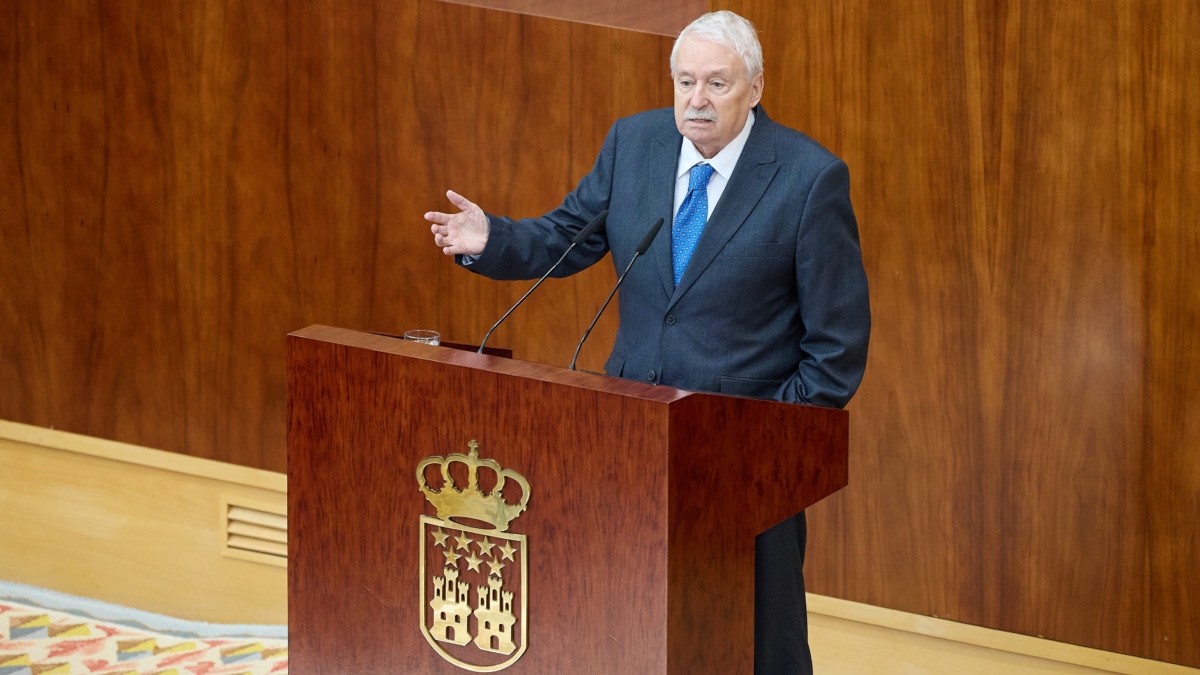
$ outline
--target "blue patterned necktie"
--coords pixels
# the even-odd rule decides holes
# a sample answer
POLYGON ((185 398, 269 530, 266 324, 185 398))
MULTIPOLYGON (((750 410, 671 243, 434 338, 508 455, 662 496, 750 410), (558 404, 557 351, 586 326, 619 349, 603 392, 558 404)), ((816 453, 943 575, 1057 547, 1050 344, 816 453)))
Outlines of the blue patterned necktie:
POLYGON ((690 171, 688 192, 674 221, 672 235, 672 250, 675 286, 678 286, 707 221, 708 211, 707 185, 715 170, 708 164, 695 164, 690 171))

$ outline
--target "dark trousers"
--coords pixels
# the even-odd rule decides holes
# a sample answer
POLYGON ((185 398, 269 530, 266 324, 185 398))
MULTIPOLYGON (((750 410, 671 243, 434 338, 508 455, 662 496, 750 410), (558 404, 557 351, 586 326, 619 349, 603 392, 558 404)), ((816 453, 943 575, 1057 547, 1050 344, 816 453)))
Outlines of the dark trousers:
POLYGON ((757 536, 756 540, 755 585, 755 630, 754 675, 811 675, 813 668, 808 642, 807 618, 803 571, 806 542, 806 515, 802 512, 757 536))

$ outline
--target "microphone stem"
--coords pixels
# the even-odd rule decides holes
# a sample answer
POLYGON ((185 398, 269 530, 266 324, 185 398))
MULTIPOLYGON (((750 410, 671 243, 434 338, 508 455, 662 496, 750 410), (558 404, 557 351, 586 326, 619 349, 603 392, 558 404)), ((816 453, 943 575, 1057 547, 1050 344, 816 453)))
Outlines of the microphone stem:
POLYGON ((592 218, 576 235, 571 243, 558 260, 547 271, 489 330, 482 341, 476 353, 482 354, 487 341, 494 330, 560 265, 574 248, 589 237, 604 224, 609 211, 605 209, 592 218))
POLYGON ((610 292, 602 306, 586 330, 575 351, 569 366, 569 370, 575 370, 578 356, 584 343, 623 281, 623 280, 630 270, 634 262, 640 254, 640 251, 635 251, 625 269, 610 292))
POLYGON ((573 241, 556 263, 549 268, 525 293, 488 331, 484 337, 477 351, 480 354, 484 353, 484 347, 491 334, 544 280, 558 267, 578 243, 573 241))

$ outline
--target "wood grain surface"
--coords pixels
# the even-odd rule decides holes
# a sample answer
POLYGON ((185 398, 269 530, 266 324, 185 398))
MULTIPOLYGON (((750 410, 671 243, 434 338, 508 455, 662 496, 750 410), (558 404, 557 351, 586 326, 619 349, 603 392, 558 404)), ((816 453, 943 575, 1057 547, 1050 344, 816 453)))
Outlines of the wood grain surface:
POLYGON ((691 20, 707 11, 708 3, 704 0, 660 0, 656 2, 646 2, 639 0, 596 0, 588 2, 579 2, 571 0, 446 0, 451 2, 520 13, 665 35, 674 38, 691 20))
MULTIPOLYGON (((531 216, 552 208, 589 168, 613 118, 670 102, 665 64, 669 40, 655 36, 428 1, 395 3, 341 2, 230 4, 70 2, 52 7, 22 1, 7 7, 0 26, 5 102, 0 108, 0 214, 4 245, 0 249, 0 417, 278 471, 284 469, 284 334, 314 322, 394 333, 417 327, 438 329, 446 340, 475 343, 530 284, 493 283, 456 268, 433 244, 423 212, 450 208, 443 191, 451 187, 495 212, 531 216), (573 77, 576 68, 601 71, 598 77, 573 77)), ((616 277, 606 260, 575 279, 550 281, 493 336, 492 345, 512 348, 520 358, 565 365, 616 277)), ((580 354, 579 367, 600 371, 615 332, 616 308, 611 306, 580 354)))
POLYGON ((795 11, 776 1, 722 2, 761 26, 768 71, 764 102, 774 118, 807 131, 848 161, 871 286, 874 329, 866 380, 852 405, 851 487, 811 510, 808 574, 811 591, 1031 635, 1196 666, 1200 664, 1197 618, 1200 503, 1199 432, 1185 410, 1200 408, 1195 352, 1200 343, 1200 292, 1184 270, 1200 261, 1200 231, 1195 226, 1200 115, 1194 88, 1184 84, 1200 77, 1200 48, 1184 37, 1200 27, 1200 13, 1189 3, 1127 1, 1114 3, 935 3, 853 2, 795 11))
POLYGON ((507 589, 519 563, 528 565, 529 585, 514 606, 527 606, 528 648, 506 673, 628 673, 719 674, 752 671, 754 535, 846 485, 847 414, 843 411, 699 394, 314 325, 289 336, 289 587, 290 664, 295 673, 448 673, 460 671, 432 650, 421 631, 419 515, 439 516, 417 488, 416 469, 423 458, 467 453, 467 442, 478 440, 480 455, 524 476, 530 485, 528 509, 513 521, 510 531, 529 536, 525 551, 504 574, 507 589))
MULTIPOLYGON (((1200 287, 1191 274, 1200 262, 1200 100, 1200 8, 1172 0, 1117 0, 1109 3, 852 0, 826 4, 733 0, 707 4, 741 11, 758 25, 766 54, 765 106, 774 119, 804 131, 848 161, 872 297, 874 331, 866 380, 851 407, 851 487, 810 510, 809 581, 817 593, 1199 667, 1200 523, 1200 375, 1200 287)), ((285 466, 285 334, 314 323, 388 332, 434 327, 449 341, 475 343, 529 284, 488 282, 454 267, 431 244, 421 213, 445 206, 444 189, 455 188, 493 212, 530 216, 552 208, 590 166, 610 122, 621 115, 669 104, 669 37, 428 0, 283 3, 14 1, 0 11, 0 418, 279 471, 285 466)), ((550 281, 492 337, 522 360, 563 365, 616 277, 607 261, 575 279, 550 281)), ((599 371, 616 330, 612 306, 580 356, 580 367, 599 371)))

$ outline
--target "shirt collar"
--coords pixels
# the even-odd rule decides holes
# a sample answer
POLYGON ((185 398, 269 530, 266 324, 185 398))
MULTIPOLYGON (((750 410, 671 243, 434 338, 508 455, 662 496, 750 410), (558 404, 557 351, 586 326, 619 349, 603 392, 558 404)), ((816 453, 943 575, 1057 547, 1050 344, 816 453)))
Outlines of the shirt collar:
POLYGON ((701 162, 709 163, 720 176, 728 181, 745 146, 752 127, 755 121, 755 114, 752 108, 748 114, 747 121, 740 133, 727 145, 711 159, 704 158, 689 139, 684 138, 681 148, 676 177, 678 179, 689 172, 694 165, 701 162))

